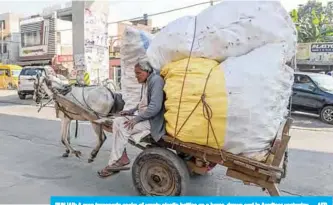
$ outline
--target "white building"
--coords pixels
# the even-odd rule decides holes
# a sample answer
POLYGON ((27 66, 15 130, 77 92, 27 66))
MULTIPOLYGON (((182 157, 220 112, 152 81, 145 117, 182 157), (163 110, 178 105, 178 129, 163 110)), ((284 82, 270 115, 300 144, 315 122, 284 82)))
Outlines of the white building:
POLYGON ((26 65, 48 65, 52 66, 56 73, 69 77, 70 73, 73 68, 72 45, 72 28, 71 15, 69 18, 67 13, 71 13, 71 7, 63 7, 63 4, 55 7, 46 9, 40 14, 26 18, 20 20, 20 29, 22 42, 20 45, 20 60, 19 64, 23 66, 26 65))
POLYGON ((19 20, 20 16, 16 14, 10 13, 3 13, 5 14, 0 14, 0 61, 4 64, 16 64, 19 58, 19 48, 21 37, 19 30, 19 20))

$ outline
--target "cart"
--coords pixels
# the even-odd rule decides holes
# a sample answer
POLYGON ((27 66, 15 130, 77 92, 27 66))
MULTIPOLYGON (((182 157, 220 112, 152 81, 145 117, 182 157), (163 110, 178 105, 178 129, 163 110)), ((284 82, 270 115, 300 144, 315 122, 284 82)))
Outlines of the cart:
MULTIPOLYGON (((246 185, 253 184, 260 187, 268 192, 271 196, 280 196, 278 185, 286 175, 288 158, 288 143, 290 139, 289 131, 292 123, 292 119, 287 117, 281 126, 281 132, 277 133, 274 141, 272 142, 270 152, 265 161, 261 162, 242 156, 237 155, 212 148, 195 144, 182 142, 170 136, 166 136, 158 142, 153 141, 148 135, 138 144, 130 140, 129 143, 143 150, 136 158, 132 166, 132 177, 134 185, 140 195, 157 196, 176 196, 185 195, 189 184, 190 176, 194 174, 204 175, 217 165, 225 166, 227 169, 226 175, 233 178, 240 180, 246 185)), ((55 94, 54 99, 63 109, 70 110, 79 113, 93 123, 100 124, 107 132, 112 132, 112 119, 105 118, 100 120, 95 114, 70 100, 60 94, 55 94)))

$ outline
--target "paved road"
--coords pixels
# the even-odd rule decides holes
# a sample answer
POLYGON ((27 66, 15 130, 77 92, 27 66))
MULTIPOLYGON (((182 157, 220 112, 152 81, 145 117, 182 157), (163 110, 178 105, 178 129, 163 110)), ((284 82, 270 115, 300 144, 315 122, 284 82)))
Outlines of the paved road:
MULTIPOLYGON (((79 139, 72 139, 72 144, 84 153, 82 160, 73 156, 66 159, 60 157, 64 150, 63 146, 60 142, 60 122, 56 119, 52 108, 46 108, 37 114, 36 107, 29 105, 19 105, 11 103, 2 103, 0 98, 0 142, 1 146, 0 153, 0 170, 2 174, 0 178, 0 198, 2 203, 49 203, 49 197, 53 195, 137 195, 131 181, 131 172, 124 172, 107 179, 98 178, 96 172, 107 164, 110 145, 110 138, 104 145, 95 162, 88 164, 87 157, 96 141, 89 124, 85 123, 80 124, 79 139)), ((319 122, 315 116, 307 116, 300 114, 294 114, 295 123, 291 133, 292 135, 288 176, 280 186, 284 195, 333 195, 333 176, 332 172, 333 162, 333 131, 332 127, 319 122)), ((208 176, 192 178, 188 195, 266 195, 259 187, 246 186, 238 181, 226 177, 224 167, 218 167, 208 176)), ((134 158, 140 151, 136 148, 128 146, 129 155, 134 158)), ((25 104, 30 104, 28 99, 25 104)))

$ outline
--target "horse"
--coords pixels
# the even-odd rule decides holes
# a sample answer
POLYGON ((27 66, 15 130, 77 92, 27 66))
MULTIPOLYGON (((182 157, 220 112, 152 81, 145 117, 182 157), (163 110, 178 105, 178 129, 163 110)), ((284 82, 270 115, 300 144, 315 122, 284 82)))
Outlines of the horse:
MULTIPOLYGON (((121 94, 111 90, 107 86, 101 85, 84 86, 64 84, 59 78, 53 75, 46 75, 42 76, 38 74, 35 79, 34 88, 34 94, 33 98, 38 105, 40 103, 44 92, 52 100, 55 93, 61 94, 69 99, 94 113, 99 117, 106 117, 115 113, 117 113, 123 110, 125 104, 121 94)), ((77 138, 78 121, 90 121, 78 113, 64 109, 57 101, 55 103, 57 115, 61 120, 61 141, 66 149, 62 156, 62 157, 67 158, 70 154, 74 154, 78 159, 81 155, 81 152, 72 148, 70 144, 70 137, 69 133, 71 121, 76 120, 76 131, 75 138, 77 138)), ((91 123, 98 140, 96 147, 91 151, 88 163, 93 162, 102 146, 107 138, 102 126, 94 123, 91 123)))

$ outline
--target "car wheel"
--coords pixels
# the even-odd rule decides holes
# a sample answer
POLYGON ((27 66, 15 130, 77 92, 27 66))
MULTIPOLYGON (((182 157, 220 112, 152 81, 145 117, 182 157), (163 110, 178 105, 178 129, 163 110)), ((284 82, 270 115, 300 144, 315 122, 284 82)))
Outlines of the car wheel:
POLYGON ((327 106, 323 108, 320 114, 320 116, 321 120, 327 123, 332 124, 333 124, 333 106, 327 106))
POLYGON ((19 98, 22 100, 24 100, 26 96, 23 94, 19 94, 19 98))

